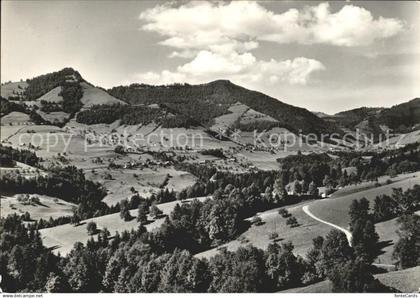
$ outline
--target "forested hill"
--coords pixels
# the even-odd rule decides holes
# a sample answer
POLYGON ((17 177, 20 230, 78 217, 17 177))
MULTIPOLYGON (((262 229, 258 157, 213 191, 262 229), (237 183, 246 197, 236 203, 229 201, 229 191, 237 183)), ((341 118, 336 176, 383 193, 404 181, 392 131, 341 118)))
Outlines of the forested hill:
POLYGON ((403 129, 412 127, 420 124, 420 98, 416 98, 409 101, 392 107, 388 109, 384 109, 378 116, 378 123, 384 124, 393 129, 403 129))
POLYGON ((337 131, 335 125, 325 121, 305 109, 286 104, 274 98, 259 92, 249 90, 234 84, 226 80, 218 80, 205 84, 196 85, 182 84, 178 84, 166 86, 154 86, 142 84, 133 84, 129 86, 120 86, 107 90, 111 95, 132 104, 159 104, 167 107, 177 113, 183 114, 193 118, 206 119, 208 113, 215 117, 227 112, 228 107, 236 102, 240 102, 257 111, 272 117, 280 122, 280 125, 292 131, 297 132, 301 130, 303 134, 312 133, 329 133, 337 131))
POLYGON ((340 127, 345 127, 350 129, 354 129, 364 123, 371 131, 381 131, 380 126, 383 125, 397 132, 402 132, 402 133, 420 129, 420 98, 416 98, 407 102, 387 108, 371 108, 363 107, 341 112, 325 118, 324 119, 330 122, 335 123, 340 127))
POLYGON ((28 85, 25 91, 25 100, 35 100, 45 94, 49 91, 59 86, 75 84, 83 81, 81 75, 75 70, 71 68, 64 68, 62 70, 38 76, 31 79, 27 79, 26 81, 28 85))

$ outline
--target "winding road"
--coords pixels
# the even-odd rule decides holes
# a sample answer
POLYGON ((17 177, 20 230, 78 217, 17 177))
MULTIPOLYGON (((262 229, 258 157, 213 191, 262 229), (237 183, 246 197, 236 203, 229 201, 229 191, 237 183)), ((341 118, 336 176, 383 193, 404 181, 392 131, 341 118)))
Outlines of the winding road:
POLYGON ((329 225, 336 229, 337 229, 343 232, 346 236, 348 240, 350 247, 351 245, 352 240, 352 236, 351 232, 339 226, 321 219, 317 217, 313 214, 311 212, 309 209, 309 205, 306 205, 302 207, 302 210, 309 216, 318 221, 327 225, 329 225))
MULTIPOLYGON (((319 218, 313 214, 311 212, 309 209, 309 205, 306 205, 302 207, 302 209, 307 215, 320 222, 330 226, 343 232, 346 236, 350 246, 352 245, 352 236, 351 232, 346 229, 343 228, 330 222, 328 222, 319 218)), ((378 263, 374 263, 371 265, 386 267, 395 267, 395 265, 386 264, 378 263)))

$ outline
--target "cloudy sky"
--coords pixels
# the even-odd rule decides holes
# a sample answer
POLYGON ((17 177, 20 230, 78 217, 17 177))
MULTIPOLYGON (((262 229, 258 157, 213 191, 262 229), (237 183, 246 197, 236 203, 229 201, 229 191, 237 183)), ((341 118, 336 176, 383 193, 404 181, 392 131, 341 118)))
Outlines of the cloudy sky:
POLYGON ((39 1, 1 1, 1 82, 23 79, 70 66, 78 70, 85 79, 96 85, 107 87, 135 82, 162 84, 177 82, 202 83, 218 79, 228 79, 239 85, 264 92, 285 102, 312 110, 330 113, 361 106, 389 106, 420 96, 420 2, 306 2, 302 1, 262 2, 231 2, 95 1, 39 1))

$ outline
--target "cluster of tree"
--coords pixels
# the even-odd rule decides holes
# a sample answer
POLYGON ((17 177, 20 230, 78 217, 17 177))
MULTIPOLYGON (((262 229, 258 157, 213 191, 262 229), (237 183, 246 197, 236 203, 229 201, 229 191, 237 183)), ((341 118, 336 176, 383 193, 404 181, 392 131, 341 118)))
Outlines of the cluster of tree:
POLYGON ((29 107, 23 103, 15 103, 8 100, 2 97, 1 96, 0 103, 0 116, 3 116, 8 114, 12 112, 21 112, 29 115, 30 119, 30 121, 36 124, 36 125, 45 124, 51 124, 50 122, 45 120, 36 112, 37 106, 33 106, 32 108, 29 107))
POLYGON ((161 124, 163 128, 177 128, 181 127, 185 128, 196 127, 200 125, 200 122, 188 116, 177 114, 165 117, 160 120, 160 124, 161 124))
MULTIPOLYGON (((38 230, 57 226, 67 224, 72 222, 72 220, 73 216, 62 216, 54 218, 50 217, 48 220, 40 218, 41 219, 36 220, 32 220, 31 224, 38 230)), ((23 220, 28 221, 27 219, 23 219, 23 220)))
POLYGON ((63 110, 62 104, 61 103, 45 101, 46 100, 41 100, 41 106, 40 110, 47 113, 61 111, 63 110))
POLYGON ((209 126, 213 123, 213 119, 219 116, 230 113, 228 110, 228 105, 216 105, 212 102, 202 101, 197 101, 192 104, 191 102, 183 100, 184 101, 172 102, 168 102, 161 105, 167 109, 167 110, 182 117, 193 119, 193 123, 199 123, 205 126, 209 126))
POLYGON ((371 274, 371 269, 364 261, 356 257, 344 234, 335 230, 330 232, 325 239, 321 237, 314 238, 314 245, 305 259, 295 256, 292 243, 270 244, 266 251, 250 246, 242 247, 234 252, 223 250, 209 260, 195 258, 191 252, 177 248, 168 249, 160 247, 160 233, 147 232, 141 224, 136 231, 117 233, 111 240, 109 233, 106 229, 99 231, 93 222, 88 229, 97 235, 97 240, 90 239, 86 246, 78 242, 66 258, 56 257, 43 246, 37 230, 30 225, 25 226, 17 216, 11 216, 1 220, 1 241, 2 254, 0 258, 3 277, 2 289, 8 292, 26 291, 31 292, 43 291, 54 292, 150 292, 272 292, 301 286, 319 281, 327 277, 333 281, 334 290, 348 292, 385 291, 371 274))
MULTIPOLYGON (((177 247, 194 252, 198 252, 233 239, 249 227, 249 222, 244 219, 252 216, 261 211, 280 206, 283 206, 297 201, 296 197, 289 197, 281 198, 277 196, 273 196, 270 187, 263 194, 253 182, 249 186, 235 187, 231 184, 226 185, 224 188, 220 187, 213 192, 213 198, 202 202, 194 200, 190 203, 184 203, 176 206, 170 216, 165 221, 161 230, 173 236, 169 236, 161 237, 165 239, 169 237, 171 240, 167 243, 161 243, 161 246, 177 247)), ((177 198, 181 200, 186 199, 188 195, 188 190, 178 193, 177 198)), ((299 224, 295 220, 288 223, 293 227, 299 224)))
POLYGON ((398 217, 404 215, 411 214, 420 209, 420 185, 414 185, 414 187, 403 192, 401 188, 394 188, 391 196, 387 195, 380 195, 375 198, 374 206, 373 210, 373 214, 375 222, 379 222, 389 220, 393 218, 398 217))
POLYGON ((12 112, 18 112, 27 113, 28 111, 26 106, 22 104, 18 104, 10 101, 2 97, 0 97, 0 116, 3 116, 8 114, 12 112))
POLYGON ((188 172, 199 178, 201 183, 192 187, 192 189, 187 189, 188 193, 195 193, 188 197, 202 196, 212 194, 217 188, 225 188, 229 183, 235 187, 240 188, 250 186, 252 183, 262 193, 266 191, 267 187, 272 187, 278 174, 278 171, 257 171, 242 173, 235 173, 218 171, 216 168, 206 165, 191 163, 175 163, 174 168, 188 172))
POLYGON ((101 185, 85 179, 83 171, 73 166, 65 167, 53 167, 49 169, 48 175, 44 176, 40 175, 34 178, 25 178, 20 175, 2 175, 0 178, 0 186, 3 191, 14 193, 32 193, 43 194, 54 197, 57 197, 66 201, 79 204, 77 212, 80 218, 85 218, 100 214, 104 212, 109 212, 109 208, 102 200, 106 193, 101 185))
POLYGON ((302 155, 304 154, 291 155, 284 158, 278 159, 281 169, 280 176, 276 181, 279 189, 285 188, 288 183, 298 181, 304 193, 308 192, 310 183, 314 183, 315 187, 324 186, 328 188, 332 188, 360 182, 364 180, 375 180, 379 177, 385 175, 389 175, 393 176, 402 173, 416 171, 420 169, 420 155, 419 144, 413 144, 413 145, 391 151, 386 151, 381 153, 369 152, 365 153, 349 152, 334 153, 339 156, 337 159, 326 153, 302 155))
POLYGON ((266 252, 251 246, 241 248, 234 252, 223 251, 209 260, 195 258, 189 251, 177 249, 159 253, 154 252, 153 234, 145 232, 141 227, 136 231, 115 236, 112 240, 89 241, 86 247, 77 243, 69 256, 68 261, 64 268, 64 272, 68 279, 71 291, 78 292, 146 292, 150 293, 157 292, 271 292, 282 289, 302 285, 301 278, 305 269, 305 261, 293 255, 293 246, 287 243, 281 247, 273 243, 266 252))
POLYGON ((37 230, 31 225, 25 226, 16 215, 1 220, 1 255, 2 289, 8 292, 26 291, 31 292, 45 291, 52 292, 218 292, 268 292, 301 285, 301 278, 305 269, 305 261, 293 255, 293 246, 287 243, 281 247, 276 244, 271 245, 266 252, 251 246, 242 248, 235 252, 223 251, 208 261, 194 258, 190 252, 176 248, 170 251, 156 250, 158 244, 153 233, 149 233, 140 225, 138 230, 117 235, 109 241, 109 233, 105 230, 97 232, 94 223, 88 228, 98 234, 98 241, 89 240, 86 246, 76 243, 73 249, 66 258, 56 257, 43 246, 37 230))
POLYGON ((0 220, 0 270, 2 277, 2 290, 12 293, 19 291, 28 292, 41 291, 45 291, 46 282, 50 274, 56 275, 60 275, 59 262, 60 258, 53 255, 50 250, 43 246, 39 232, 33 225, 25 225, 20 217, 14 214, 0 220))
MULTIPOLYGON (((373 276, 372 262, 377 251, 377 236, 367 200, 354 201, 350 207, 351 228, 353 235, 351 247, 345 234, 337 230, 332 231, 324 238, 319 236, 313 240, 313 245, 305 259, 295 256, 291 243, 270 244, 266 251, 250 246, 240 248, 234 252, 223 250, 209 260, 193 258, 192 253, 196 252, 196 245, 204 245, 222 233, 230 233, 234 227, 226 222, 229 217, 232 222, 247 210, 231 210, 236 208, 223 203, 228 199, 216 194, 215 203, 194 201, 190 204, 177 206, 161 228, 153 232, 147 232, 141 223, 136 231, 118 233, 111 239, 107 229, 99 230, 93 222, 88 228, 90 234, 97 234, 97 240, 90 239, 85 246, 78 242, 66 258, 55 257, 43 246, 38 232, 33 225, 24 225, 20 217, 13 215, 1 220, 0 265, 3 276, 3 289, 10 291, 91 292, 272 292, 313 283, 327 278, 332 281, 334 292, 388 292, 373 276), (230 214, 225 219, 223 213, 230 214), (208 224, 201 224, 204 219, 208 224)), ((401 229, 401 239, 394 254, 398 257, 403 267, 418 264, 419 216, 404 220, 401 229), (415 252, 412 257, 408 252, 408 248, 415 252)), ((233 196, 241 196, 234 188, 230 187, 233 196)))
POLYGON ((324 274, 332 283, 334 292, 384 292, 395 289, 389 289, 383 286, 379 281, 374 278, 373 274, 375 270, 372 264, 374 260, 380 252, 378 241, 379 237, 375 230, 373 215, 369 211, 369 202, 364 198, 353 201, 350 207, 349 214, 350 215, 351 247, 349 244, 349 240, 342 231, 334 230, 329 233, 324 241, 318 240, 317 248, 323 242, 321 252, 317 249, 311 250, 308 254, 308 258, 313 265, 319 278, 324 274))
POLYGON ((403 269, 420 265, 420 216, 416 214, 408 214, 400 217, 398 220, 400 226, 398 231, 399 239, 394 248, 393 257, 396 261, 396 263, 400 269, 403 269))
POLYGON ((194 119, 198 120, 202 123, 227 112, 227 108, 231 105, 240 102, 259 112, 270 116, 279 121, 281 126, 297 132, 301 129, 303 133, 315 132, 316 133, 330 133, 338 130, 333 125, 322 120, 307 110, 282 103, 276 99, 255 91, 248 90, 239 86, 235 85, 228 81, 219 80, 207 84, 195 85, 185 85, 155 86, 135 84, 128 86, 120 86, 107 90, 111 95, 132 104, 167 104, 168 107, 172 107, 180 114, 187 115, 194 119))
POLYGON ((363 122, 365 123, 364 130, 367 130, 377 136, 383 134, 380 126, 385 125, 390 128, 395 132, 405 133, 414 130, 412 129, 419 125, 420 113, 420 98, 416 98, 412 100, 389 108, 371 108, 363 107, 338 113, 332 116, 324 118, 328 121, 339 124, 339 125, 353 130, 359 123, 363 122))
MULTIPOLYGON (((399 239, 394 248, 393 257, 396 261, 396 265, 401 269, 420 265, 420 216, 416 215, 414 206, 418 206, 419 195, 419 186, 417 185, 410 191, 404 193, 399 189, 395 190, 395 197, 400 199, 400 217, 398 220, 400 226, 398 231, 399 239)), ((352 233, 351 241, 355 256, 364 263, 370 265, 380 253, 380 247, 378 244, 379 237, 375 230, 375 213, 369 213, 369 201, 363 198, 360 201, 354 200, 350 207, 350 230, 352 233)), ((366 266, 366 270, 370 273, 373 271, 366 266)))
POLYGON ((388 109, 385 109, 375 118, 375 122, 379 124, 384 124, 393 129, 400 132, 404 132, 411 131, 412 127, 419 124, 420 114, 420 98, 416 98, 408 102, 394 106, 388 109))
POLYGON ((350 209, 349 213, 350 217, 350 231, 352 234, 351 243, 352 241, 352 247, 356 255, 364 260, 370 264, 372 263, 379 253, 379 249, 378 244, 379 237, 375 230, 375 225, 374 217, 369 208, 369 201, 365 198, 358 200, 353 200, 350 209))
POLYGON ((218 148, 216 149, 206 149, 199 152, 204 155, 208 155, 223 159, 227 157, 224 154, 222 149, 218 148))
POLYGON ((21 162, 32 166, 36 166, 40 160, 37 156, 36 154, 31 151, 23 149, 15 149, 11 147, 0 145, 0 165, 4 167, 13 166, 15 161, 21 162))
POLYGON ((35 106, 34 107, 29 113, 31 123, 32 122, 36 124, 37 125, 52 125, 52 123, 50 121, 46 120, 37 113, 35 106))
POLYGON ((340 125, 349 129, 354 129, 355 126, 361 122, 366 119, 370 119, 376 116, 383 108, 376 108, 362 107, 346 111, 340 112, 330 117, 327 117, 328 121, 333 121, 339 123, 340 125))
POLYGON ((238 120, 239 121, 235 121, 232 128, 237 129, 243 131, 259 131, 257 132, 265 131, 269 130, 275 127, 281 127, 280 123, 278 122, 267 120, 256 120, 251 122, 243 123, 242 123, 238 120))
POLYGON ((25 90, 25 100, 35 100, 37 99, 51 90, 59 86, 63 86, 68 80, 73 80, 73 76, 77 82, 83 80, 78 72, 71 68, 65 68, 59 71, 50 73, 26 80, 28 84, 27 88, 25 90))
POLYGON ((78 123, 91 124, 104 123, 109 124, 115 121, 120 119, 122 124, 132 125, 139 124, 147 124, 153 121, 159 122, 159 119, 163 118, 166 113, 160 109, 156 109, 145 106, 134 106, 118 104, 113 105, 94 105, 89 109, 82 111, 78 114, 76 119, 78 123))
POLYGON ((59 95, 63 97, 62 107, 63 111, 72 115, 80 110, 83 105, 81 101, 81 99, 83 96, 83 90, 79 82, 80 81, 72 82, 68 82, 66 81, 62 83, 61 93, 60 91, 59 95))
POLYGON ((181 170, 188 171, 201 179, 193 185, 179 192, 175 197, 180 200, 184 199, 211 195, 217 191, 223 192, 227 186, 242 189, 252 186, 253 189, 256 189, 256 193, 262 194, 266 201, 261 208, 271 208, 296 203, 303 200, 315 199, 319 198, 317 189, 314 183, 310 183, 306 195, 293 194, 289 195, 285 192, 285 188, 281 188, 279 184, 281 180, 277 171, 257 171, 242 173, 219 172, 215 168, 205 165, 186 163, 175 163, 176 168, 181 170))

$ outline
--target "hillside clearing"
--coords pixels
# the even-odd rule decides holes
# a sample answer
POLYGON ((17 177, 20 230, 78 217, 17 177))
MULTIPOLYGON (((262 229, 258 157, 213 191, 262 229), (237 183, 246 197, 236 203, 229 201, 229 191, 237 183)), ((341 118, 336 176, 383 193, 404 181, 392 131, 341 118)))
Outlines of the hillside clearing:
MULTIPOLYGON (((403 270, 384 273, 375 275, 376 278, 383 284, 387 286, 395 289, 403 293, 414 293, 418 292, 418 288, 420 283, 420 266, 410 268, 403 270)), ((327 280, 304 287, 298 288, 288 289, 279 293, 332 293, 332 286, 331 282, 327 280)))
MULTIPOLYGON (((107 228, 112 237, 117 232, 129 231, 133 229, 137 229, 139 225, 135 217, 137 216, 137 209, 134 209, 129 212, 134 218, 127 222, 120 218, 120 214, 116 213, 94 218, 92 218, 82 221, 80 225, 76 226, 69 224, 62 225, 50 228, 40 230, 41 235, 44 245, 53 249, 54 253, 59 253, 62 255, 67 255, 71 250, 76 242, 86 243, 91 236, 88 235, 86 228, 87 223, 94 222, 97 224, 98 229, 102 229, 107 228)), ((181 204, 180 201, 167 202, 169 203, 158 204, 157 207, 162 210, 164 215, 169 215, 177 204, 181 204)), ((164 216, 146 225, 147 230, 150 231, 159 227, 164 221, 164 216)), ((209 197, 201 197, 196 199, 200 201, 205 201, 209 197)), ((193 200, 190 199, 185 201, 187 202, 193 200)))
MULTIPOLYGON (((251 244, 262 249, 266 249, 269 244, 274 242, 269 237, 271 233, 276 232, 280 236, 275 242, 282 242, 291 241, 295 247, 294 252, 299 255, 305 256, 307 252, 312 246, 312 239, 318 236, 326 236, 333 228, 332 226, 322 223, 309 216, 304 212, 302 207, 307 206, 312 213, 317 217, 326 221, 331 222, 345 229, 348 227, 348 219, 340 220, 342 225, 328 219, 338 213, 337 218, 343 217, 348 218, 348 207, 353 199, 359 199, 368 195, 373 191, 377 195, 386 192, 392 191, 392 187, 400 187, 413 185, 412 176, 416 175, 415 179, 419 179, 419 172, 416 173, 400 175, 391 180, 396 182, 383 187, 366 189, 366 184, 360 184, 357 186, 349 186, 350 190, 343 188, 342 192, 345 193, 351 192, 351 195, 339 196, 333 199, 328 199, 302 202, 295 205, 285 207, 291 215, 295 217, 299 223, 299 227, 291 228, 286 225, 286 219, 282 218, 278 213, 278 208, 259 213, 259 215, 265 224, 257 226, 253 225, 236 239, 220 246, 195 255, 199 257, 209 258, 215 255, 221 247, 225 247, 229 250, 234 251, 241 246, 251 244), (338 200, 346 202, 331 208, 328 204, 338 200), (318 203, 323 203, 324 209, 318 208, 318 203), (312 210, 323 210, 323 213, 316 213, 312 210), (317 207, 313 209, 313 205, 317 207)), ((376 224, 377 230, 381 242, 382 241, 388 245, 382 249, 383 253, 377 258, 376 263, 389 264, 393 264, 392 255, 393 245, 398 238, 396 232, 398 227, 395 219, 376 224)), ((380 177, 380 181, 389 177, 380 177)))
POLYGON ((22 215, 26 212, 30 213, 30 218, 34 220, 42 219, 47 220, 51 217, 56 218, 63 216, 73 216, 72 208, 77 206, 76 205, 57 198, 52 197, 44 195, 32 194, 28 194, 32 197, 34 196, 39 198, 39 203, 35 204, 27 204, 18 201, 18 196, 23 196, 26 194, 17 194, 19 195, 7 196, 1 196, 1 207, 0 205, 1 213, 1 217, 6 217, 11 214, 15 213, 18 215, 22 215))

